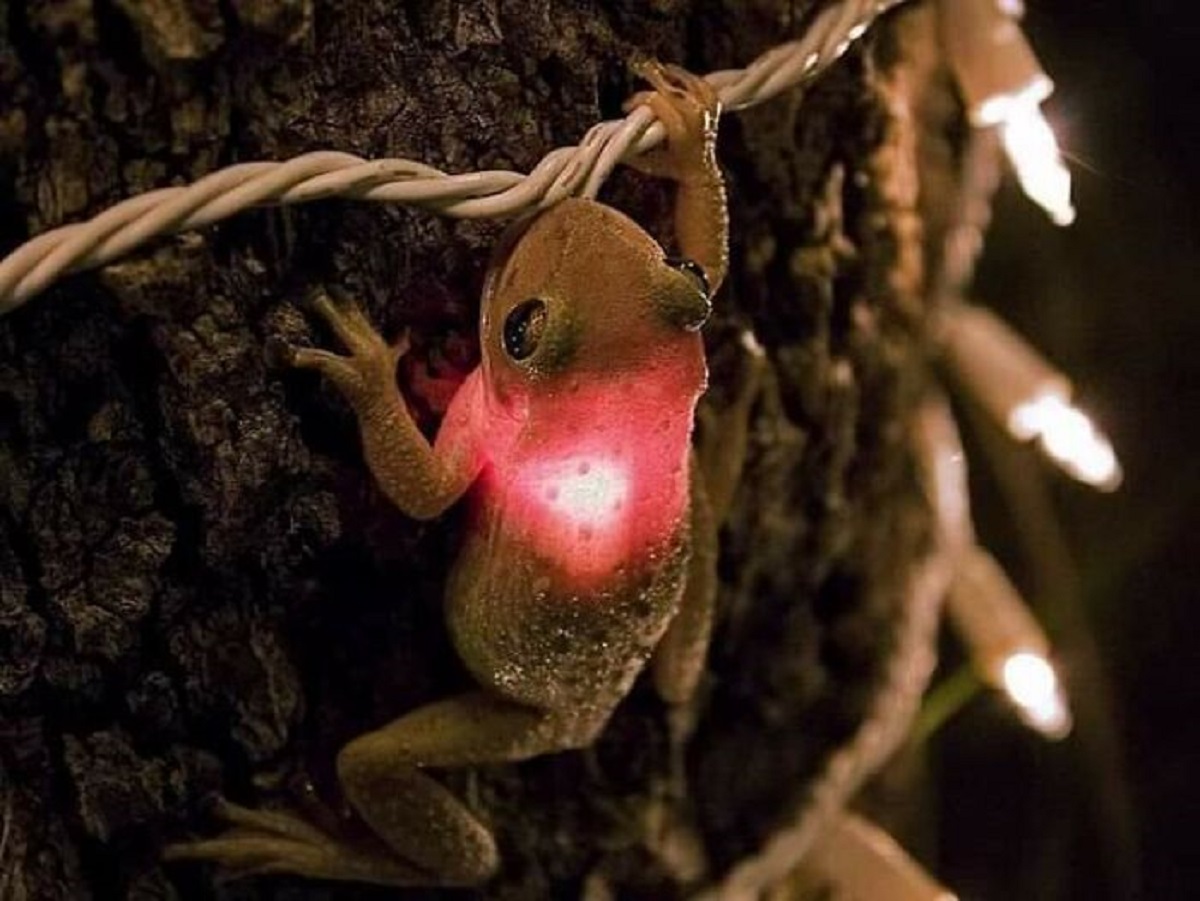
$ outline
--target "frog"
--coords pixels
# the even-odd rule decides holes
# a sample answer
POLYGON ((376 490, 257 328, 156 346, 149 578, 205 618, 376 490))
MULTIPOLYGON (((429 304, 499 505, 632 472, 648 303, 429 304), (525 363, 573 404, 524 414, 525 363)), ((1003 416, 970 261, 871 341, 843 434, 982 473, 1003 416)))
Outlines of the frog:
POLYGON ((474 886, 490 880, 502 863, 490 828, 428 771, 517 761, 591 746, 643 670, 648 668, 657 693, 672 711, 686 709, 700 681, 713 627, 716 586, 717 526, 728 507, 745 436, 763 354, 755 344, 751 364, 706 449, 692 449, 697 402, 708 385, 702 329, 729 266, 725 185, 714 152, 721 104, 711 84, 680 67, 646 61, 637 68, 651 87, 633 96, 625 108, 649 107, 666 131, 666 144, 635 162, 636 169, 675 182, 674 229, 680 256, 671 256, 637 223, 608 204, 571 197, 510 226, 494 250, 483 285, 479 329, 481 361, 456 390, 432 442, 423 437, 396 382, 397 365, 410 346, 407 333, 388 343, 355 302, 339 292, 320 290, 310 304, 349 353, 288 346, 287 363, 322 374, 346 400, 357 418, 366 465, 388 500, 409 517, 431 520, 462 500, 468 509, 461 547, 447 579, 444 614, 453 645, 478 688, 427 704, 343 746, 336 758, 337 780, 357 829, 330 828, 328 818, 217 801, 214 812, 229 828, 222 835, 168 846, 167 858, 211 861, 236 875, 283 874, 401 886, 474 886))

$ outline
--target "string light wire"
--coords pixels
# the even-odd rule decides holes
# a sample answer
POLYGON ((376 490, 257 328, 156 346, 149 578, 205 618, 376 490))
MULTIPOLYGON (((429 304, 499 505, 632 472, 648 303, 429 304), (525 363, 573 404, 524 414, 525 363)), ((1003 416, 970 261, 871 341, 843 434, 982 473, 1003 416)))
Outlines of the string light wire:
MULTIPOLYGON (((313 151, 284 162, 247 162, 219 170, 187 186, 163 188, 129 198, 87 221, 58 227, 26 242, 0 261, 0 316, 12 311, 66 275, 106 265, 156 238, 208 226, 255 206, 296 204, 334 198, 402 204, 429 209, 453 218, 490 218, 514 216, 553 205, 568 196, 594 196, 618 164, 661 145, 666 132, 649 108, 642 106, 622 119, 595 124, 577 146, 552 149, 528 175, 502 169, 452 175, 408 159, 367 159, 339 151, 313 151)), ((735 111, 766 102, 786 90, 812 81, 862 36, 879 16, 904 0, 842 0, 825 8, 801 37, 768 50, 744 69, 718 71, 705 76, 716 88, 726 111, 735 111)))
POLYGON ((757 852, 739 861, 714 884, 697 895, 697 901, 738 901, 761 897, 768 887, 778 884, 799 862, 808 859, 820 837, 830 829, 849 801, 906 741, 936 662, 936 637, 946 596, 959 562, 972 539, 964 471, 955 427, 944 402, 936 397, 929 401, 914 420, 911 439, 927 503, 936 521, 930 550, 910 571, 904 590, 892 651, 864 720, 852 739, 831 754, 803 804, 792 819, 767 839, 757 852))

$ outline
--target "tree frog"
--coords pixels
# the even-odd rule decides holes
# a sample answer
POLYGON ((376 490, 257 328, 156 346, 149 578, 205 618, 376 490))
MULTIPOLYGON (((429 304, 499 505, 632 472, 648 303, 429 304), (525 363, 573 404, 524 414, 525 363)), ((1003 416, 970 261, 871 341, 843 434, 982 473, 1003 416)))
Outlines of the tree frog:
MULTIPOLYGON (((713 150, 720 104, 711 85, 679 68, 648 62, 640 70, 652 87, 629 101, 649 106, 667 129, 668 143, 638 167, 676 182, 675 231, 682 258, 672 258, 633 221, 605 204, 568 199, 509 229, 494 254, 483 292, 480 329, 481 363, 455 393, 432 445, 418 432, 394 377, 407 341, 387 344, 356 305, 321 295, 314 306, 349 352, 348 357, 313 348, 289 350, 292 365, 319 371, 340 390, 357 415, 367 464, 384 493, 407 515, 434 518, 463 497, 471 508, 464 543, 447 582, 445 608, 452 641, 480 688, 415 710, 343 747, 336 771, 348 805, 374 836, 334 835, 297 814, 220 803, 218 813, 233 827, 220 837, 170 847, 168 857, 212 860, 240 874, 277 872, 396 885, 472 885, 488 880, 500 863, 492 833, 464 804, 425 770, 514 761, 591 744, 649 660, 658 692, 671 705, 687 702, 701 673, 710 633, 715 587, 715 519, 691 442, 695 404, 706 387, 707 369, 700 331, 727 270, 727 220, 724 187, 713 150)), ((717 429, 723 442, 743 447, 754 378, 748 378, 731 410, 741 425, 717 429)), ((729 490, 718 487, 718 506, 727 506, 729 490)))

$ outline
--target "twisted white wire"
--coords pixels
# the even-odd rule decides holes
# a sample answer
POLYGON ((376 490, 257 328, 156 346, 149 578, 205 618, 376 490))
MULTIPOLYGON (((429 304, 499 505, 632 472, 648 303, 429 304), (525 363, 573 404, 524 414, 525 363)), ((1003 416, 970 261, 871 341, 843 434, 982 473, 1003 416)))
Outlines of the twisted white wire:
POLYGON ((933 542, 927 554, 915 563, 905 583, 895 642, 881 680, 863 722, 855 736, 829 757, 804 804, 795 812, 795 816, 765 842, 756 853, 738 862, 714 885, 700 892, 694 901, 746 901, 762 896, 804 860, 820 833, 878 770, 895 754, 907 738, 937 661, 936 638, 944 599, 965 549, 974 545, 962 448, 957 428, 945 400, 938 394, 928 398, 915 419, 912 440, 928 504, 935 519, 933 542))
MULTIPOLYGON (((417 205, 458 219, 510 216, 551 205, 570 195, 594 196, 616 166, 661 144, 666 133, 649 108, 642 106, 623 119, 599 123, 590 130, 578 146, 553 149, 528 175, 502 169, 452 175, 407 159, 367 160, 346 152, 316 151, 282 162, 248 162, 215 172, 188 186, 165 188, 128 198, 90 220, 53 229, 21 245, 0 262, 0 315, 10 312, 65 275, 105 265, 154 238, 210 225, 253 206, 293 204, 334 197, 417 205)), ((840 0, 822 11, 804 36, 769 50, 744 69, 716 71, 705 78, 716 87, 725 110, 736 110, 756 105, 810 79, 836 60, 882 13, 903 0, 840 0)))

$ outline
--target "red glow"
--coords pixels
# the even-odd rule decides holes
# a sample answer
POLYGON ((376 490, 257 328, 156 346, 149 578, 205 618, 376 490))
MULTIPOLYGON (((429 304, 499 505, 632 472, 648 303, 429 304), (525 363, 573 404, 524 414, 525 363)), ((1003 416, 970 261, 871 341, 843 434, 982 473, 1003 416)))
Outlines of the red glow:
POLYGON ((706 380, 702 346, 698 337, 678 344, 668 364, 635 373, 605 374, 501 400, 490 391, 485 371, 477 371, 463 384, 439 435, 438 445, 454 446, 454 431, 470 432, 484 467, 474 497, 477 527, 498 524, 499 530, 489 541, 493 553, 519 556, 530 552, 545 561, 547 573, 566 595, 596 591, 605 582, 650 564, 684 527, 688 509, 688 461, 694 406, 706 380))
POLYGON ((547 461, 541 465, 532 465, 521 474, 526 494, 535 501, 540 500, 551 513, 584 530, 611 526, 617 519, 629 493, 629 478, 624 467, 602 457, 578 457, 547 461))

